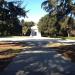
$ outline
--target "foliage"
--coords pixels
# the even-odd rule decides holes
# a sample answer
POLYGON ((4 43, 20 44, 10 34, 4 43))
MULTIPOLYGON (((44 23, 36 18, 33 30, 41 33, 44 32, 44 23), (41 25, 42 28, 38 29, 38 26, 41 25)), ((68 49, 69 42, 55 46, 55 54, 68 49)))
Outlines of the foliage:
POLYGON ((8 35, 21 35, 22 33, 22 25, 21 27, 20 22, 18 18, 20 16, 21 17, 25 17, 26 15, 27 10, 26 12, 21 6, 21 2, 19 1, 14 1, 16 2, 12 1, 14 2, 8 2, 4 0, 1 0, 0 3, 0 34, 1 36, 8 35))
MULTIPOLYGON (((67 24, 69 17, 67 16, 62 19, 58 22, 60 24, 58 25, 56 24, 57 20, 57 19, 56 15, 50 15, 52 16, 46 15, 45 16, 41 18, 38 24, 39 30, 41 32, 42 36, 68 36, 67 31, 68 24, 67 24), (58 30, 59 28, 59 32, 58 34, 58 30), (57 26, 56 27, 56 25, 57 25, 57 26)), ((71 18, 72 20, 72 24, 69 25, 70 29, 72 30, 73 29, 75 24, 74 25, 73 20, 75 19, 71 18)))
POLYGON ((60 20, 59 24, 61 25, 60 31, 61 29, 61 34, 64 36, 68 36, 68 32, 70 36, 71 34, 71 32, 74 28, 75 30, 75 25, 74 20, 75 22, 74 18, 67 16, 65 17, 61 20, 60 20), (70 20, 69 21, 69 19, 70 19, 70 20))
POLYGON ((41 32, 42 36, 51 36, 55 35, 55 34, 57 30, 55 27, 56 17, 56 15, 54 15, 50 17, 48 16, 50 15, 45 15, 45 16, 41 18, 38 24, 39 30, 41 32), (49 20, 49 18, 50 18, 50 19, 49 20))
POLYGON ((22 27, 22 31, 23 35, 25 35, 29 36, 31 32, 31 27, 34 26, 34 22, 30 21, 31 22, 24 22, 22 27))
POLYGON ((51 15, 56 14, 57 18, 56 24, 56 28, 58 28, 58 34, 60 32, 60 28, 59 21, 65 17, 69 15, 71 16, 69 17, 67 23, 68 27, 67 25, 67 32, 69 37, 69 33, 71 29, 71 27, 70 27, 73 23, 72 17, 73 19, 75 15, 75 5, 73 0, 47 0, 43 2, 41 6, 42 6, 42 7, 47 13, 48 11, 50 16, 51 15))
POLYGON ((41 6, 42 6, 43 9, 51 14, 54 12, 56 14, 60 17, 64 17, 62 16, 70 14, 75 14, 75 10, 73 9, 75 9, 75 5, 73 1, 71 0, 47 0, 43 2, 41 6))

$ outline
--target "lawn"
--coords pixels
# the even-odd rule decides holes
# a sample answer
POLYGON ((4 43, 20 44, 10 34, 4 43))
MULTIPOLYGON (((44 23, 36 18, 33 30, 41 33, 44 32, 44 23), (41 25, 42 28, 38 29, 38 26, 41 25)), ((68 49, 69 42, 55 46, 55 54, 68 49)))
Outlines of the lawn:
POLYGON ((62 39, 66 39, 75 40, 75 37, 62 37, 62 39))
MULTIPOLYGON (((28 45, 28 46, 24 43, 26 42, 22 43, 24 42, 13 42, 15 43, 11 42, 0 42, 0 60, 4 60, 5 59, 6 60, 14 57, 18 54, 24 49, 25 50, 27 48, 33 48, 33 47, 28 45)), ((75 57, 74 59, 75 55, 75 45, 70 45, 69 43, 69 45, 61 43, 49 43, 44 46, 42 47, 53 48, 57 48, 58 49, 57 53, 58 52, 63 55, 63 56, 68 57, 75 61, 75 57)))
POLYGON ((4 37, 0 37, 3 38, 27 38, 31 36, 2 36, 4 37))
POLYGON ((52 38, 60 38, 64 40, 68 39, 73 40, 75 40, 75 37, 69 36, 71 37, 68 37, 59 36, 55 37, 49 37, 52 38))
POLYGON ((9 58, 16 56, 16 54, 17 54, 22 51, 22 49, 26 48, 21 45, 23 44, 20 44, 16 42, 17 43, 9 42, 0 42, 0 59, 4 59, 9 58))
POLYGON ((66 44, 60 43, 49 43, 44 47, 55 47, 66 46, 66 44))
POLYGON ((71 60, 71 61, 75 63, 75 45, 68 44, 58 43, 48 43, 45 47, 51 48, 55 48, 59 50, 56 51, 64 57, 71 60))

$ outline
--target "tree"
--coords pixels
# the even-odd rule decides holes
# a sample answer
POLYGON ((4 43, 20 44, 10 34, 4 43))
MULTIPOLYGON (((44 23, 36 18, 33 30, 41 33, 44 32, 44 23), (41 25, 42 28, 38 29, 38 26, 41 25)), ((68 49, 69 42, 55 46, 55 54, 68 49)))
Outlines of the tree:
POLYGON ((66 15, 70 14, 72 14, 70 15, 75 14, 75 5, 73 1, 71 0, 47 0, 43 2, 41 6, 42 6, 42 8, 46 11, 50 13, 48 14, 53 14, 53 13, 57 14, 58 18, 62 19, 60 18, 63 17, 66 15))
POLYGON ((56 15, 52 15, 50 18, 49 15, 45 15, 45 16, 41 18, 38 24, 39 31, 41 32, 42 36, 56 36, 57 29, 55 27, 56 19, 56 15))
POLYGON ((20 35, 22 31, 21 27, 22 28, 22 26, 20 24, 20 22, 18 18, 20 16, 21 17, 25 17, 26 15, 27 10, 26 12, 21 6, 21 1, 18 1, 8 2, 4 0, 1 0, 0 3, 0 27, 1 25, 0 30, 0 34, 1 36, 4 35, 20 35), (21 31, 21 32, 20 33, 20 31, 21 31), (7 34, 5 34, 5 33, 6 33, 7 34))
MULTIPOLYGON (((70 23, 69 22, 70 26, 67 23, 68 23, 69 16, 67 16, 59 21, 58 29, 56 25, 56 22, 57 22, 57 15, 52 15, 50 16, 48 14, 41 18, 38 24, 39 29, 42 35, 42 36, 58 36, 59 35, 59 36, 68 36, 68 32, 67 32, 68 30, 67 30, 67 26, 69 26, 72 31, 74 27, 74 24, 73 21, 75 19, 71 18, 71 20, 69 21, 70 23), (59 34, 58 34, 58 30, 60 27, 59 34), (59 27, 59 26, 61 26, 59 27), (71 21, 71 22, 70 21, 71 21), (71 23, 71 24, 70 24, 71 23)), ((70 34, 70 31, 69 34, 70 34)))
POLYGON ((30 36, 31 31, 31 27, 34 26, 35 23, 33 21, 25 22, 22 20, 23 22, 22 31, 23 35, 30 36))
MULTIPOLYGON (((49 12, 49 15, 56 14, 57 16, 56 27, 59 28, 58 31, 59 29, 58 34, 60 30, 60 26, 57 25, 59 25, 59 21, 65 17, 66 16, 70 15, 70 17, 69 17, 67 22, 68 24, 69 25, 69 21, 72 20, 69 18, 73 17, 72 18, 75 16, 75 5, 73 1, 71 0, 47 0, 43 2, 41 6, 42 6, 43 9, 47 12, 49 12)), ((67 30, 68 34, 70 33, 68 31, 70 30, 70 27, 68 25, 68 29, 67 28, 68 32, 67 30)))
POLYGON ((74 24, 75 19, 70 16, 68 16, 64 17, 64 18, 60 20, 59 24, 61 25, 61 29, 63 33, 64 31, 64 35, 65 33, 68 37, 72 34, 70 34, 72 30, 75 30, 75 22, 74 24))

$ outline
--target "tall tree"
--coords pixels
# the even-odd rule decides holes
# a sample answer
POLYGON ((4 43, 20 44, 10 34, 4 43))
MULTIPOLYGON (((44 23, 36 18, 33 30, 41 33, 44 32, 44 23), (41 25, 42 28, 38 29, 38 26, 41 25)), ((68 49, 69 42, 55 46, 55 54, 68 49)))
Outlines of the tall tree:
POLYGON ((59 18, 64 17, 64 15, 72 14, 70 15, 75 14, 75 5, 73 1, 74 0, 47 0, 43 2, 41 6, 42 6, 43 9, 51 14, 54 12, 56 14, 58 14, 59 18))
MULTIPOLYGON (((67 29, 68 23, 67 25, 68 21, 69 16, 66 16, 63 20, 62 18, 59 22, 60 27, 59 34, 58 33, 59 26, 57 29, 56 27, 57 17, 56 16, 58 15, 51 15, 50 17, 48 13, 47 15, 46 15, 39 20, 38 25, 39 31, 41 32, 42 36, 58 36, 56 35, 64 36, 68 36, 68 31, 67 33, 68 30, 67 29)), ((70 22, 69 20, 69 25, 70 29, 72 29, 73 31, 73 29, 75 25, 74 26, 75 23, 73 23, 73 19, 75 22, 74 18, 71 18, 70 22)), ((69 33, 70 33, 70 32, 69 31, 69 33)))
POLYGON ((46 15, 39 20, 38 26, 39 30, 41 32, 42 36, 55 36, 57 32, 57 29, 55 28, 55 22, 56 22, 56 15, 52 15, 51 18, 49 17, 49 15, 46 15), (49 18, 50 18, 50 19, 49 18))
MULTIPOLYGON (((67 20, 69 20, 68 23, 69 24, 70 19, 71 21, 71 17, 74 17, 75 15, 75 5, 73 0, 47 0, 43 2, 41 6, 42 6, 42 7, 47 13, 48 11, 50 15, 55 14, 57 15, 57 19, 56 26, 58 29, 59 30, 60 28, 59 21, 65 17, 65 16, 70 15, 70 18, 67 20), (59 25, 59 26, 58 27, 58 25, 59 25)), ((68 32, 70 28, 68 24, 68 32)), ((60 31, 58 31, 58 32, 59 32, 60 31)))
POLYGON ((27 16, 26 15, 27 10, 26 12, 21 6, 21 1, 18 1, 8 2, 4 0, 1 0, 0 3, 0 22, 1 20, 0 26, 3 26, 3 28, 0 28, 1 34, 3 35, 6 31, 8 35, 9 32, 9 34, 18 35, 15 33, 21 34, 18 32, 22 31, 21 27, 22 28, 20 25, 20 22, 18 18, 18 16, 23 17, 27 16), (5 25, 5 30, 4 28, 5 25))

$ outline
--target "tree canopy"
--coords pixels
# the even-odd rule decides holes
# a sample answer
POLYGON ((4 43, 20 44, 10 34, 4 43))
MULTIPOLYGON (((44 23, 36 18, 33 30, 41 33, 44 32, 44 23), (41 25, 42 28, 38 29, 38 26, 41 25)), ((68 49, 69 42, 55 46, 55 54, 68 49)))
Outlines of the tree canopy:
POLYGON ((34 26, 35 23, 32 21, 25 21, 27 22, 23 21, 22 31, 23 35, 28 36, 30 36, 31 31, 31 27, 34 26))
POLYGON ((67 25, 68 35, 70 30, 71 30, 70 27, 71 26, 73 21, 73 20, 71 19, 75 17, 75 4, 73 0, 47 0, 45 1, 44 1, 41 5, 43 9, 44 9, 47 13, 48 11, 50 16, 56 14, 57 21, 56 22, 56 28, 58 28, 58 34, 60 30, 59 21, 62 19, 66 20, 64 19, 66 16, 70 16, 68 19, 67 23, 68 27, 67 25))
POLYGON ((75 5, 73 0, 47 0, 43 2, 41 6, 42 6, 42 8, 46 11, 50 13, 48 14, 53 14, 54 13, 59 15, 59 17, 63 17, 64 15, 73 14, 75 15, 75 5))
POLYGON ((25 17, 26 15, 27 10, 26 12, 21 6, 21 1, 13 1, 9 2, 4 0, 0 0, 0 34, 1 36, 6 35, 21 35, 22 33, 22 25, 21 27, 20 22, 18 18, 19 17, 25 17))
MULTIPOLYGON (((55 15, 49 16, 49 14, 46 15, 39 20, 38 26, 40 33, 41 31, 42 36, 68 36, 68 29, 67 31, 68 24, 67 24, 69 16, 65 17, 65 18, 60 20, 59 23, 60 24, 56 26, 57 18, 57 16, 55 15), (59 28, 59 32, 58 34, 58 30, 59 28)), ((74 28, 75 24, 73 21, 74 20, 75 21, 72 17, 71 19, 72 23, 69 25, 71 26, 69 26, 71 30, 74 29, 75 29, 75 26, 74 28)))
POLYGON ((45 15, 45 16, 41 18, 38 24, 39 31, 41 32, 42 36, 50 36, 55 34, 57 30, 56 31, 55 25, 56 19, 56 15, 53 15, 50 19, 49 15, 45 15))

